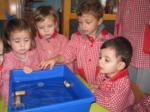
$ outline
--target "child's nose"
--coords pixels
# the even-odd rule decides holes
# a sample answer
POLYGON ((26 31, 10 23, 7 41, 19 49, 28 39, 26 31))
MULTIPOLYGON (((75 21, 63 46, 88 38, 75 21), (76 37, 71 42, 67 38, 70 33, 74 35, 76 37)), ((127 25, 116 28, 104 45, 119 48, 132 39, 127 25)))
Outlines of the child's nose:
POLYGON ((21 42, 20 46, 23 47, 25 46, 25 43, 23 42, 21 42))
POLYGON ((48 32, 48 28, 44 28, 44 32, 48 32))
POLYGON ((86 24, 82 24, 82 28, 85 29, 86 29, 86 24))

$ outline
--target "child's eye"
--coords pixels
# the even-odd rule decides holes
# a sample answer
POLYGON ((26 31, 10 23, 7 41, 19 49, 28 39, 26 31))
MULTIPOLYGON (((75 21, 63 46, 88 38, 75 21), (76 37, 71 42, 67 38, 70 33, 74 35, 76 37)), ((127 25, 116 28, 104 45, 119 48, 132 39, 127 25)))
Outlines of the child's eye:
POLYGON ((43 29, 43 27, 38 27, 38 29, 43 29))
POLYGON ((28 42, 29 40, 30 39, 26 39, 25 42, 28 42))
POLYGON ((15 43, 19 43, 20 41, 19 40, 15 40, 15 43))
POLYGON ((48 25, 49 28, 53 27, 53 25, 48 25))
POLYGON ((110 62, 110 60, 109 59, 105 59, 106 62, 110 62))
POLYGON ((87 22, 85 23, 90 24, 92 22, 87 22))

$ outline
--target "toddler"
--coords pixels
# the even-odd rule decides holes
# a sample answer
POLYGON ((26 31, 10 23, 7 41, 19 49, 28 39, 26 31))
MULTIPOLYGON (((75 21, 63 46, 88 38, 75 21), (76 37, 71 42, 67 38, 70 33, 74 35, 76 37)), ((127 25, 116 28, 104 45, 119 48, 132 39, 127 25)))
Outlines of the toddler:
POLYGON ((28 23, 23 19, 18 19, 14 18, 16 19, 9 20, 6 25, 5 30, 5 35, 6 45, 8 45, 6 51, 7 49, 7 53, 5 53, 4 57, 4 61, 2 70, 2 74, 3 88, 2 90, 4 98, 5 98, 5 103, 7 103, 8 99, 9 81, 9 76, 10 70, 15 69, 23 69, 25 73, 29 73, 40 68, 38 68, 39 62, 39 58, 37 53, 35 49, 34 50, 35 46, 34 35, 33 36, 32 30, 28 23))
POLYGON ((2 87, 2 71, 3 57, 4 47, 2 37, 0 37, 0 99, 1 101, 1 96, 2 94, 1 95, 2 87))
POLYGON ((131 45, 129 41, 123 37, 118 37, 113 39, 112 39, 105 42, 101 47, 100 53, 99 56, 99 67, 100 71, 98 75, 97 76, 97 82, 95 86, 93 86, 94 90, 93 90, 96 97, 96 102, 103 106, 107 109, 112 112, 121 112, 125 110, 134 103, 134 96, 131 89, 129 77, 128 79, 128 72, 127 67, 128 67, 131 60, 132 54, 132 49, 131 45))
POLYGON ((49 58, 49 59, 42 62, 41 63, 41 68, 45 68, 48 66, 52 67, 56 63, 66 63, 71 62, 75 60, 77 61, 77 70, 80 75, 90 84, 94 84, 95 82, 95 74, 98 63, 99 51, 99 49, 103 42, 113 37, 112 36, 112 35, 107 32, 103 24, 103 18, 102 20, 103 14, 103 9, 99 1, 97 0, 83 0, 79 5, 77 14, 78 16, 79 27, 78 29, 79 31, 73 34, 72 33, 71 39, 67 45, 67 46, 60 55, 55 56, 57 57, 49 58))
POLYGON ((37 47, 40 57, 41 60, 44 60, 48 58, 53 57, 59 54, 61 50, 63 50, 68 41, 66 37, 58 33, 57 22, 57 17, 54 9, 50 6, 41 6, 37 8, 34 14, 33 19, 35 26, 37 31, 35 40, 36 40, 37 47))

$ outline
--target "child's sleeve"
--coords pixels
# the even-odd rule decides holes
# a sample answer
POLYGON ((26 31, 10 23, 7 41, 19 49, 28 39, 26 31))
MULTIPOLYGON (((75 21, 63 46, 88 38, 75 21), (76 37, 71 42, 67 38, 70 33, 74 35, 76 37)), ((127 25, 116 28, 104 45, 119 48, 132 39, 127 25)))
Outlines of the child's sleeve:
POLYGON ((13 66, 15 62, 13 60, 9 54, 8 55, 4 55, 4 59, 2 71, 2 80, 9 80, 9 76, 10 70, 14 68, 14 66, 13 66))
POLYGON ((63 51, 62 49, 61 55, 63 55, 65 59, 65 63, 69 63, 75 60, 76 59, 77 51, 78 41, 79 43, 78 37, 76 37, 76 34, 74 34, 71 36, 71 40, 69 41, 64 49, 63 51))
POLYGON ((39 68, 40 62, 40 57, 38 51, 37 53, 37 49, 33 49, 35 50, 32 50, 30 55, 28 63, 27 62, 26 66, 30 66, 33 70, 40 70, 40 66, 39 68))

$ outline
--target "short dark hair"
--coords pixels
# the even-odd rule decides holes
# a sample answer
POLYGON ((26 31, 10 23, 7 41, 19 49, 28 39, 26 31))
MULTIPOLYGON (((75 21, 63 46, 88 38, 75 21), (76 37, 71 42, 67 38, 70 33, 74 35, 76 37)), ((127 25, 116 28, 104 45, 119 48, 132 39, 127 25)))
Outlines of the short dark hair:
POLYGON ((57 16, 55 11, 53 7, 51 6, 39 6, 35 11, 33 17, 33 21, 35 25, 37 22, 44 21, 46 17, 51 16, 54 18, 54 21, 57 21, 57 16))
POLYGON ((81 16, 86 13, 90 13, 98 19, 98 20, 103 17, 103 15, 104 11, 102 6, 100 2, 98 1, 100 0, 82 0, 79 4, 77 14, 79 16, 81 16))
POLYGON ((103 44, 101 47, 101 49, 104 49, 109 47, 113 47, 116 51, 116 56, 120 56, 122 61, 125 62, 126 66, 125 68, 127 68, 129 65, 131 61, 132 55, 133 50, 132 49, 131 43, 126 38, 119 36, 120 37, 116 37, 105 42, 103 44))
POLYGON ((7 47, 6 51, 9 52, 11 49, 11 47, 8 43, 8 42, 10 39, 10 34, 14 31, 20 31, 25 30, 29 32, 31 37, 31 48, 29 49, 32 49, 36 47, 35 45, 35 41, 34 36, 35 36, 34 32, 32 28, 25 19, 21 19, 15 18, 13 19, 12 19, 6 22, 4 30, 4 34, 5 38, 4 39, 5 45, 7 45, 7 47))

